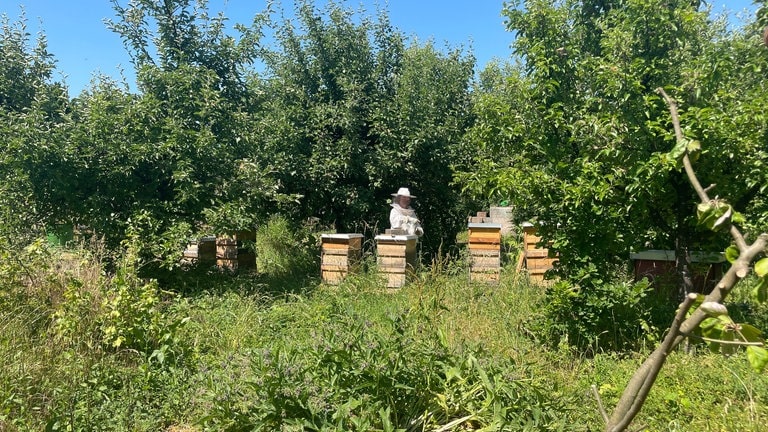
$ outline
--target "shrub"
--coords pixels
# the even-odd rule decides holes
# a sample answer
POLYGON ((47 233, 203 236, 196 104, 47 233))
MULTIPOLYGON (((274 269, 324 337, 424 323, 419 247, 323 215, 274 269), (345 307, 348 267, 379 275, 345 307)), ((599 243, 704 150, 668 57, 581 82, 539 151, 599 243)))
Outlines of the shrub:
POLYGON ((132 349, 144 354, 162 364, 169 355, 177 356, 185 351, 177 336, 178 328, 187 322, 188 318, 173 317, 165 311, 164 300, 170 300, 171 293, 161 291, 154 280, 144 281, 138 278, 135 266, 136 261, 135 256, 129 248, 120 265, 108 291, 105 295, 105 300, 100 318, 100 328, 104 344, 116 349, 132 349))
POLYGON ((417 313, 396 314, 388 323, 374 324, 356 315, 335 316, 313 336, 314 342, 306 346, 283 344, 261 349, 251 354, 250 377, 221 386, 221 380, 212 379, 210 384, 220 386, 213 391, 212 409, 203 421, 209 428, 232 430, 355 430, 359 431, 378 430, 445 430, 461 425, 467 429, 518 430, 525 424, 531 430, 555 430, 563 417, 562 410, 532 383, 512 379, 513 364, 488 364, 482 361, 482 352, 470 350, 459 352, 449 349, 444 337, 429 320, 417 313))
POLYGON ((314 267, 318 266, 319 256, 317 241, 308 227, 290 223, 285 217, 278 215, 273 215, 267 223, 259 227, 256 238, 257 268, 261 273, 266 273, 272 276, 282 276, 290 274, 307 274, 313 272, 314 267))
POLYGON ((531 322, 534 335, 553 346, 563 343, 576 347, 588 353, 594 353, 601 350, 623 350, 640 348, 643 343, 655 340, 655 327, 653 321, 652 305, 655 301, 650 295, 652 291, 647 280, 637 282, 621 282, 609 283, 582 288, 565 281, 557 282, 548 288, 540 312, 531 322))

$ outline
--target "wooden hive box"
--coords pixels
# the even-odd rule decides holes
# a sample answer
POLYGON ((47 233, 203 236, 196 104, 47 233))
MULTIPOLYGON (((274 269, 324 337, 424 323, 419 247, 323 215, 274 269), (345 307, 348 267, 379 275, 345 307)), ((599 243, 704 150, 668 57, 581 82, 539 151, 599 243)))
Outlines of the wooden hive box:
POLYGON ((255 241, 255 233, 251 231, 239 231, 233 234, 228 234, 217 236, 215 244, 216 248, 215 254, 217 266, 230 270, 251 269, 255 269, 256 265, 255 253, 244 246, 243 241, 255 241))
POLYGON ((341 282, 348 273, 354 270, 355 266, 359 263, 362 253, 362 244, 363 234, 321 234, 321 277, 323 282, 330 284, 337 284, 341 282))
POLYGON ((468 226, 469 233, 468 246, 470 253, 470 281, 498 282, 500 277, 501 263, 501 231, 502 225, 498 223, 469 223, 468 226))
MULTIPOLYGON (((647 278, 652 282, 665 278, 676 281, 675 250, 648 250, 629 254, 633 265, 635 281, 647 278)), ((726 260, 723 253, 714 252, 690 251, 693 288, 697 293, 709 294, 723 275, 723 265, 726 260)))
POLYGON ((536 245, 542 240, 537 234, 537 228, 529 223, 522 223, 523 233, 523 252, 521 258, 521 264, 527 269, 530 279, 537 282, 543 282, 545 272, 553 268, 553 264, 557 261, 556 257, 550 256, 550 252, 548 248, 543 248, 536 245))
POLYGON ((216 261, 216 238, 213 236, 205 236, 199 239, 190 241, 183 253, 182 262, 189 263, 196 263, 213 265, 216 261))
POLYGON ((377 264, 380 272, 386 276, 387 280, 387 287, 392 288, 399 288, 405 285, 416 264, 416 246, 418 237, 414 235, 406 235, 384 234, 375 237, 377 248, 377 264))

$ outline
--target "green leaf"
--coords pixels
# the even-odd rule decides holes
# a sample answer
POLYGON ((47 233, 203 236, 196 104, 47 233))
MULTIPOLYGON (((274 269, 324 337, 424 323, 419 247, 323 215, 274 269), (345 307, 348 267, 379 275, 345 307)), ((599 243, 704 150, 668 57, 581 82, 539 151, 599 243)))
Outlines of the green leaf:
POLYGON ((748 346, 746 350, 747 358, 749 362, 752 367, 757 373, 761 373, 765 368, 768 363, 768 350, 762 347, 752 346, 748 346))
POLYGON ((697 205, 697 219, 699 224, 705 226, 709 229, 715 231, 721 228, 729 225, 734 214, 732 207, 724 201, 720 200, 712 200, 707 203, 701 203, 697 205))
MULTIPOLYGON (((731 344, 722 344, 720 348, 720 352, 726 355, 733 354, 736 350, 738 346, 731 344)), ((721 335, 720 340, 727 342, 731 342, 735 340, 735 336, 733 331, 724 331, 721 335)))
POLYGON ((734 245, 730 245, 725 251, 725 256, 726 260, 730 263, 734 263, 740 254, 739 248, 734 245))
POLYGON ((763 258, 754 264, 754 270, 758 277, 764 277, 767 273, 768 275, 768 258, 763 258))
POLYGON ((716 318, 705 318, 700 325, 702 336, 713 339, 720 339, 720 335, 722 334, 724 328, 724 324, 716 318))
POLYGON ((752 295, 758 303, 763 303, 768 300, 768 277, 761 277, 758 283, 752 291, 752 295))
POLYGON ((691 160, 695 162, 698 158, 701 152, 701 143, 697 140, 692 140, 687 143, 686 150, 691 160))
POLYGON ((763 342, 762 333, 759 329, 749 324, 740 324, 741 329, 740 330, 741 334, 747 342, 763 342))
POLYGON ((720 214, 713 224, 714 225, 710 228, 714 230, 726 225, 730 221, 733 214, 732 207, 728 206, 724 213, 720 214))
POLYGON ((675 146, 673 148, 669 153, 670 158, 676 161, 680 159, 684 156, 689 143, 690 142, 684 139, 676 142, 675 146))

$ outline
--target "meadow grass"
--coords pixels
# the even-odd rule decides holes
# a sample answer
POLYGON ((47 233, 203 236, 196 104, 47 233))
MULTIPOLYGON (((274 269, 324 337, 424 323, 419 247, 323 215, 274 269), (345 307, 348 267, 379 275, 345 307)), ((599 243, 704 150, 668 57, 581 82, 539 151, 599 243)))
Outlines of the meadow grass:
MULTIPOLYGON (((102 271, 99 259, 82 250, 50 255, 48 264, 24 281, 5 281, 0 313, 0 359, 4 363, 0 385, 0 430, 157 430, 180 431, 213 430, 600 430, 603 426, 589 387, 594 384, 610 409, 647 352, 599 352, 586 357, 565 344, 552 347, 539 344, 527 325, 545 301, 545 290, 512 269, 505 269, 498 285, 470 283, 462 265, 445 262, 421 269, 406 287, 388 291, 374 271, 361 271, 336 286, 322 284, 315 278, 281 269, 279 277, 254 274, 232 275, 199 270, 193 283, 180 277, 178 286, 153 287, 136 278, 118 281, 141 294, 129 317, 114 318, 104 305, 119 292, 116 279, 102 271), (148 341, 134 346, 113 346, 105 337, 106 324, 124 326, 120 331, 145 331, 148 341)), ((677 352, 670 356, 636 423, 651 431, 716 430, 758 431, 768 422, 768 378, 751 370, 743 356, 725 357, 698 350, 692 353, 677 352)))

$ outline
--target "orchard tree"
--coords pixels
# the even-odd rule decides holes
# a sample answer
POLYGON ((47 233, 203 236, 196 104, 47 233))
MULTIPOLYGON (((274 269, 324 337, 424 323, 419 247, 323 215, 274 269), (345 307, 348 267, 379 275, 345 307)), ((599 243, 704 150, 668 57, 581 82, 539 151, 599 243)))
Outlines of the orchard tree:
POLYGON ((704 138, 708 143, 701 181, 718 185, 732 197, 739 210, 752 216, 764 202, 765 170, 759 170, 766 160, 764 138, 766 124, 756 105, 738 98, 742 91, 756 92, 755 100, 763 99, 765 92, 746 71, 763 67, 765 55, 756 51, 755 39, 726 31, 725 20, 711 20, 708 10, 700 10, 698 2, 680 0, 661 3, 649 0, 609 1, 529 1, 507 4, 508 29, 516 34, 514 50, 521 67, 504 75, 502 92, 479 92, 478 120, 467 140, 493 140, 493 129, 500 132, 489 152, 479 154, 458 177, 469 191, 491 191, 510 200, 524 215, 541 221, 541 232, 560 254, 560 274, 584 286, 599 284, 623 266, 631 249, 676 249, 683 290, 691 291, 689 251, 693 249, 723 250, 724 241, 697 227, 689 209, 697 199, 683 174, 665 151, 674 144, 664 103, 653 91, 662 86, 685 96, 678 98, 692 149, 704 138))
POLYGON ((76 126, 72 139, 63 151, 68 156, 58 171, 69 183, 57 192, 70 198, 66 204, 76 222, 90 226, 114 245, 128 237, 140 240, 145 256, 173 261, 189 235, 207 225, 217 233, 254 228, 258 220, 266 216, 268 203, 281 197, 278 186, 267 174, 270 169, 254 151, 254 132, 250 125, 261 101, 248 85, 259 44, 258 15, 252 27, 240 27, 240 39, 225 33, 225 16, 208 16, 205 1, 178 0, 154 1, 131 0, 127 5, 112 1, 119 20, 108 25, 122 37, 137 70, 138 94, 131 94, 126 87, 102 78, 75 101, 76 126))
POLYGON ((19 21, 12 24, 6 15, 0 16, 0 50, 3 60, 0 64, 0 210, 0 235, 12 243, 23 242, 51 225, 65 219, 51 198, 51 190, 64 180, 44 168, 57 164, 60 157, 58 150, 66 139, 69 127, 67 89, 63 84, 54 80, 55 60, 48 51, 46 38, 41 33, 34 42, 26 28, 26 19, 23 13, 19 21))
POLYGON ((375 18, 353 12, 334 1, 319 11, 310 0, 296 3, 295 20, 284 19, 273 24, 277 46, 264 55, 267 68, 262 91, 266 101, 259 123, 262 153, 274 159, 278 177, 288 190, 303 197, 293 209, 296 220, 313 215, 343 231, 373 229, 380 231, 387 227, 390 194, 402 186, 408 186, 421 198, 416 202, 427 232, 425 240, 429 249, 435 250, 441 242, 452 241, 464 214, 457 207, 457 197, 451 185, 452 148, 458 143, 467 123, 469 110, 468 83, 472 75, 473 59, 458 50, 442 53, 429 44, 407 43, 405 37, 392 27, 385 12, 379 11, 375 18))

